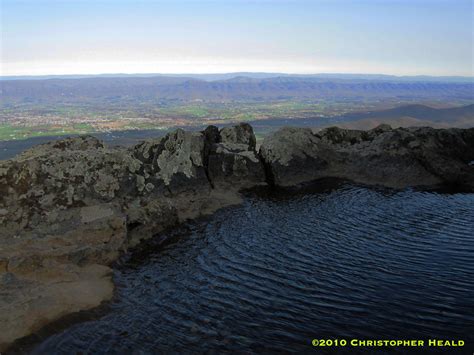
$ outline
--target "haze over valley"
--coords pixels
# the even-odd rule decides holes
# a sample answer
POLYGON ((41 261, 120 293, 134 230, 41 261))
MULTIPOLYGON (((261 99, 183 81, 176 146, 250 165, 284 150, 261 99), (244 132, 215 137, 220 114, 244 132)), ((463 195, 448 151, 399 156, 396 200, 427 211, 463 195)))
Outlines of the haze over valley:
POLYGON ((402 77, 378 75, 292 75, 264 73, 230 73, 232 74, 166 76, 162 75, 135 76, 131 75, 115 76, 49 77, 6 77, 0 80, 0 140, 6 141, 41 136, 58 136, 74 134, 137 130, 155 130, 166 131, 175 127, 201 128, 206 125, 227 125, 242 121, 257 123, 257 134, 261 136, 281 125, 289 125, 322 127, 337 125, 342 127, 366 129, 381 123, 397 126, 469 127, 474 124, 472 105, 474 101, 474 84, 470 77, 402 77))

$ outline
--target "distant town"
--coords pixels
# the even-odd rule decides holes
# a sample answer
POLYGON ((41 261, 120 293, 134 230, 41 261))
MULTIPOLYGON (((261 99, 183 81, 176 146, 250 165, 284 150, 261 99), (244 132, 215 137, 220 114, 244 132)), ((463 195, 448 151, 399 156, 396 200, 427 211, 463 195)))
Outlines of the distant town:
MULTIPOLYGON (((430 78, 409 80, 405 78, 397 80, 391 77, 353 77, 285 76, 263 77, 246 73, 249 75, 215 80, 207 78, 153 76, 149 77, 115 77, 55 78, 0 81, 0 140, 16 140, 39 136, 50 136, 132 130, 165 130, 175 127, 191 127, 209 125, 223 125, 238 122, 260 122, 258 134, 263 134, 274 126, 290 120, 297 125, 303 119, 306 125, 322 126, 334 124, 340 125, 355 120, 350 115, 390 109, 407 105, 420 104, 435 108, 448 108, 473 104, 474 83, 464 79, 451 78, 437 81, 430 78)), ((449 125, 464 127, 473 125, 474 117, 464 114, 459 121, 451 119, 449 125)), ((418 124, 409 118, 419 119, 417 117, 400 115, 400 117, 390 117, 394 125, 418 124)), ((434 120, 427 125, 443 126, 443 122, 434 120)), ((358 115, 358 120, 365 118, 358 115)))

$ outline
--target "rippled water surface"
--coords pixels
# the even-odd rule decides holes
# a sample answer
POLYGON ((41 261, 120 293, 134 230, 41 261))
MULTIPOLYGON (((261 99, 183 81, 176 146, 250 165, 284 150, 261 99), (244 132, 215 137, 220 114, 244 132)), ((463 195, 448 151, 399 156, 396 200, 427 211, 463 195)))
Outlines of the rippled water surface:
POLYGON ((93 353, 206 352, 221 353, 227 351, 268 352, 280 351, 312 352, 311 338, 326 338, 465 339, 467 353, 472 353, 474 342, 474 194, 439 194, 430 192, 377 190, 346 185, 335 190, 281 199, 252 197, 241 206, 220 211, 210 219, 193 224, 174 233, 173 241, 161 246, 151 245, 144 251, 135 254, 116 270, 117 292, 108 312, 99 319, 78 323, 59 333, 45 339, 33 349, 38 353, 72 353, 80 351, 93 353))

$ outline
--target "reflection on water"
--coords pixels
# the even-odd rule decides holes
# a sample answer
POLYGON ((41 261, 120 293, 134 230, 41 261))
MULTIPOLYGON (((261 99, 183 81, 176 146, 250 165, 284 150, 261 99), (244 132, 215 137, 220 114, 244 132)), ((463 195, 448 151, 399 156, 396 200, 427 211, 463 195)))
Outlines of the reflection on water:
POLYGON ((177 238, 163 246, 148 247, 146 252, 136 253, 116 270, 117 294, 107 314, 98 319, 76 324, 36 345, 34 352, 68 354, 80 351, 93 353, 208 352, 220 353, 228 351, 265 352, 312 352, 311 338, 422 339, 464 339, 469 350, 474 344, 474 194, 442 194, 412 191, 396 192, 347 185, 334 191, 282 199, 250 197, 243 206, 221 211, 208 220, 199 222, 174 232, 177 238))

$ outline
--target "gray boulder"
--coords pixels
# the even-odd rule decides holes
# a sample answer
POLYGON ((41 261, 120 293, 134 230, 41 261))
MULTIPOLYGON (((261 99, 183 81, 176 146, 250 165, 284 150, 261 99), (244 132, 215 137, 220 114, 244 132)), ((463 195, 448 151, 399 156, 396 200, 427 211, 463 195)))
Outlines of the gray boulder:
POLYGON ((214 143, 210 145, 208 160, 208 176, 213 186, 220 188, 243 189, 250 188, 266 184, 266 180, 263 165, 255 149, 256 141, 252 127, 247 124, 243 123, 233 127, 226 127, 220 130, 216 136, 216 127, 213 131, 214 143))
POLYGON ((248 123, 240 123, 239 125, 231 127, 225 127, 220 130, 220 138, 222 143, 227 144, 243 144, 247 146, 247 150, 251 151, 255 150, 256 146, 256 139, 254 134, 253 129, 248 123))

